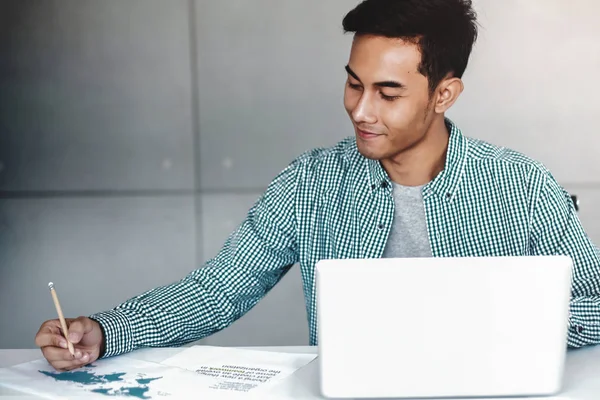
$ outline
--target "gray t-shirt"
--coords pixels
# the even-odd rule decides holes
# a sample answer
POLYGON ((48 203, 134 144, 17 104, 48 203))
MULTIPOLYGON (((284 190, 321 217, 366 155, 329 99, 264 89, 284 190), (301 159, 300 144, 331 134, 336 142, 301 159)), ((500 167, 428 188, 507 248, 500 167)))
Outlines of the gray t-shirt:
POLYGON ((395 213, 393 222, 383 255, 384 258, 428 257, 432 257, 431 248, 428 235, 422 191, 423 186, 409 187, 403 186, 393 182, 393 193, 395 205, 395 213))

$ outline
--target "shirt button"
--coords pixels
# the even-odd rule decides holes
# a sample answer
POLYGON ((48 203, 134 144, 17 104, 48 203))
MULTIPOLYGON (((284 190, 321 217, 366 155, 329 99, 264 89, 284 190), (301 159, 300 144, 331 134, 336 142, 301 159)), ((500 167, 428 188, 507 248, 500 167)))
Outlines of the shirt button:
POLYGON ((379 230, 383 230, 384 229, 384 225, 383 224, 379 224, 378 227, 379 230))
POLYGON ((578 333, 582 333, 584 329, 583 328, 582 326, 577 326, 577 331, 578 333))
POLYGON ((388 187, 388 183, 386 181, 382 181, 381 184, 381 188, 385 188, 384 189, 388 187))
POLYGON ((371 184, 371 188, 373 191, 376 187, 376 186, 374 183, 372 186, 371 184))

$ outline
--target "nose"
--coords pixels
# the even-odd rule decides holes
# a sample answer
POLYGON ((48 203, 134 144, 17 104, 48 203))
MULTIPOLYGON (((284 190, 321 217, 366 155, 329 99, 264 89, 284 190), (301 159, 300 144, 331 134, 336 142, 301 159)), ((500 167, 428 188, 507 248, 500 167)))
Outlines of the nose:
POLYGON ((356 124, 372 124, 377 122, 377 119, 373 102, 370 95, 365 91, 364 91, 361 96, 355 107, 352 111, 352 118, 356 124))

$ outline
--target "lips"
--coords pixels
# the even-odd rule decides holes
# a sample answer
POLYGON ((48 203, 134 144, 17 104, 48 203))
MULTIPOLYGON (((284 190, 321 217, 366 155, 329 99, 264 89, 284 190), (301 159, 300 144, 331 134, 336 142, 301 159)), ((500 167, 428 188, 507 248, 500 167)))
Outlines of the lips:
POLYGON ((367 131, 362 131, 364 130, 357 129, 358 135, 363 139, 367 139, 365 140, 372 139, 376 138, 382 135, 379 134, 367 131))

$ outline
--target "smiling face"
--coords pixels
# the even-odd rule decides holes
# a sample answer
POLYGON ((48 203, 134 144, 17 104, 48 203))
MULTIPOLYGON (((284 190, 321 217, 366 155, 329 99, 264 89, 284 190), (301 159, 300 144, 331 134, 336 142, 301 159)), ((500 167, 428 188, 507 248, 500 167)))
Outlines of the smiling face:
POLYGON ((365 157, 380 160, 392 159, 416 147, 426 139, 430 127, 435 118, 440 116, 435 111, 437 92, 431 94, 427 78, 418 71, 421 55, 417 45, 400 39, 368 35, 361 35, 354 38, 347 68, 348 76, 344 93, 344 105, 354 125, 358 149, 365 157))

